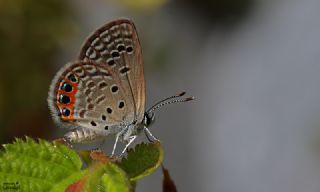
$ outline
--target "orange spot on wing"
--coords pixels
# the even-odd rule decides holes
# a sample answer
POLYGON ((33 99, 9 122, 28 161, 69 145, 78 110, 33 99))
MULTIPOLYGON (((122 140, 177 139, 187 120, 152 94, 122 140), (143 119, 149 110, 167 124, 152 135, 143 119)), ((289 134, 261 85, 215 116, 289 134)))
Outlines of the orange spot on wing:
POLYGON ((61 81, 60 84, 59 88, 57 92, 56 100, 56 104, 57 106, 60 110, 62 120, 67 121, 73 121, 75 120, 74 113, 74 105, 76 101, 76 97, 75 96, 78 90, 78 83, 71 82, 69 79, 64 79, 64 81, 61 81), (72 90, 71 92, 67 92, 63 90, 60 89, 62 83, 63 83, 66 82, 71 85, 72 85, 72 90), (59 96, 62 94, 67 96, 70 98, 70 102, 68 104, 64 104, 59 102, 59 96), (64 108, 68 108, 70 111, 70 115, 68 116, 64 116, 62 112, 62 111, 64 108))

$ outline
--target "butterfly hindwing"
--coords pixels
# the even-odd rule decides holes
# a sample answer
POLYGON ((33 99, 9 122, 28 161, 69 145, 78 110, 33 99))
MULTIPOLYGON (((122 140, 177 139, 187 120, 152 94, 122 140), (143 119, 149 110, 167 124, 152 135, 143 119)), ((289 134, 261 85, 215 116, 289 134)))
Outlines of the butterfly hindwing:
POLYGON ((49 93, 49 105, 55 120, 64 127, 77 128, 81 127, 104 132, 117 132, 122 123, 128 121, 126 113, 127 115, 129 113, 127 105, 131 102, 125 93, 124 88, 121 84, 121 80, 118 75, 107 66, 103 64, 90 61, 80 61, 68 64, 58 72, 52 83, 49 93))

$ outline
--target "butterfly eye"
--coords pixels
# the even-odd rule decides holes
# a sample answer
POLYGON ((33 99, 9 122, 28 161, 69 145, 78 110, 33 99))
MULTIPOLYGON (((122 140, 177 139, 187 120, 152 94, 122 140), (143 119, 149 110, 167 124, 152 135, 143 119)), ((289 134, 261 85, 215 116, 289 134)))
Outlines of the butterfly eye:
POLYGON ((61 87, 61 89, 65 91, 66 92, 71 92, 73 88, 71 85, 65 82, 64 82, 61 87))
POLYGON ((153 124, 153 123, 155 120, 155 116, 153 112, 149 113, 146 112, 144 116, 144 124, 147 128, 148 127, 152 124, 153 124))

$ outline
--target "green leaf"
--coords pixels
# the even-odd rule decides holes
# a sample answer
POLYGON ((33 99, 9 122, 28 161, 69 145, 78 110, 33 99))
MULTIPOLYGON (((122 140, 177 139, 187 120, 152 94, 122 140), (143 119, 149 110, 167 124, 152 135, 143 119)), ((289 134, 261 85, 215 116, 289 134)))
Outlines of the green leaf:
POLYGON ((76 152, 64 145, 57 142, 53 144, 39 138, 38 142, 26 136, 26 140, 18 139, 12 144, 7 144, 3 145, 5 150, 0 152, 0 186, 2 190, 7 187, 11 188, 16 188, 20 191, 30 191, 35 192, 39 191, 60 192, 89 192, 93 191, 106 192, 128 192, 133 189, 137 180, 153 172, 161 163, 163 159, 163 150, 160 143, 139 144, 133 149, 129 150, 128 156, 121 161, 114 163, 114 159, 108 157, 102 152, 96 153, 92 157, 92 151, 81 154, 86 156, 89 167, 82 171, 83 163, 76 152))
POLYGON ((64 191, 65 188, 79 178, 86 172, 80 170, 82 166, 82 162, 76 152, 61 144, 54 145, 46 141, 41 139, 37 142, 30 138, 26 137, 26 140, 18 139, 12 144, 3 144, 5 151, 0 154, 0 187, 9 187, 15 183, 18 187, 20 191, 30 191, 34 192, 53 191, 64 191))
POLYGON ((131 187, 130 183, 125 172, 115 164, 110 161, 106 163, 99 162, 95 162, 88 168, 88 172, 83 177, 73 184, 69 186, 66 192, 89 192, 93 191, 106 192, 129 192, 131 187))
POLYGON ((108 166, 105 167, 105 172, 102 177, 102 185, 106 192, 123 192, 130 191, 130 183, 127 176, 125 172, 115 164, 111 163, 108 163, 108 166))
POLYGON ((130 149, 126 158, 123 158, 118 164, 128 175, 130 179, 130 181, 135 181, 144 177, 148 175, 158 168, 163 160, 163 148, 160 142, 153 142, 155 143, 150 143, 146 144, 144 143, 136 145, 135 149, 130 149))

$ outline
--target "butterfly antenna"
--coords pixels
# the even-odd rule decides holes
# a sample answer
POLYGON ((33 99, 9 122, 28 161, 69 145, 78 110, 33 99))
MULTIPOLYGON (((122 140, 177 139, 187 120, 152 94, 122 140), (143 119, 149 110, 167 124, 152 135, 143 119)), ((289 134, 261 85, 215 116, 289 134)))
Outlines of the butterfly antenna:
POLYGON ((162 107, 162 106, 174 103, 185 102, 190 101, 196 99, 193 97, 189 97, 181 99, 174 99, 177 98, 184 96, 187 93, 185 92, 181 92, 181 93, 171 96, 160 101, 153 105, 153 106, 146 112, 151 113, 156 110, 162 107))
POLYGON ((150 109, 165 101, 175 98, 180 97, 186 94, 186 92, 184 91, 180 93, 166 98, 159 101, 153 105, 150 109))

